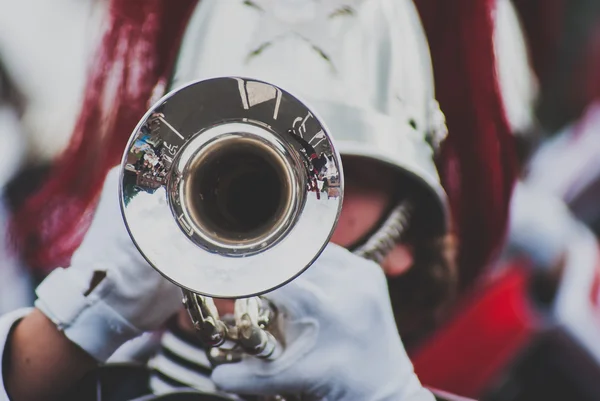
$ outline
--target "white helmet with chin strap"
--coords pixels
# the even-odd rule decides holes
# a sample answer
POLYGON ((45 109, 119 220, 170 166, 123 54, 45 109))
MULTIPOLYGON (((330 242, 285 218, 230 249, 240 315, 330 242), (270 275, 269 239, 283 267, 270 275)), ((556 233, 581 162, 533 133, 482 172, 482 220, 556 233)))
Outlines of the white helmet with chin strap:
MULTIPOLYGON (((442 235, 447 228, 447 200, 433 160, 435 151, 446 136, 445 120, 434 97, 432 70, 427 42, 412 0, 273 1, 269 0, 235 1, 204 0, 196 8, 185 32, 171 87, 178 87, 190 81, 218 76, 242 76, 260 79, 282 87, 309 103, 329 128, 341 155, 373 159, 397 169, 422 195, 411 199, 416 213, 425 216, 428 227, 424 229, 431 235, 442 235)), ((372 255, 373 249, 363 248, 364 254, 380 260, 383 255, 380 241, 393 236, 388 227, 406 223, 403 210, 397 211, 394 221, 383 223, 389 230, 378 235, 378 255, 372 255)))

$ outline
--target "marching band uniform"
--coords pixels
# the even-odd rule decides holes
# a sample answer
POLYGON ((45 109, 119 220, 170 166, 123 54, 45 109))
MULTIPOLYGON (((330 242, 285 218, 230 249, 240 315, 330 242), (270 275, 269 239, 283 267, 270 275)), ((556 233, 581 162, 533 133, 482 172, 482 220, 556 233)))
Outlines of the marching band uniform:
MULTIPOLYGON (((59 192, 47 205, 53 210, 36 243, 46 250, 32 253, 29 262, 38 264, 44 259, 65 264, 75 250, 68 269, 54 269, 38 288, 36 305, 68 338, 100 362, 106 362, 121 346, 146 331, 155 331, 180 308, 180 291, 151 268, 133 245, 120 218, 116 194, 118 171, 113 169, 107 176, 93 220, 87 215, 99 191, 89 183, 72 184, 72 179, 84 168, 91 183, 103 180, 108 169, 117 163, 133 125, 142 114, 149 99, 189 81, 219 75, 250 76, 280 85, 308 100, 330 127, 341 155, 370 158, 397 169, 417 208, 413 222, 422 236, 442 236, 450 229, 448 203, 434 163, 434 153, 446 135, 443 116, 435 99, 427 41, 419 23, 418 13, 410 0, 310 2, 300 1, 222 1, 140 2, 112 1, 112 28, 104 38, 103 62, 110 63, 95 72, 70 149, 55 171, 54 179, 16 215, 29 223, 45 198, 59 192), (83 224, 63 222, 61 218, 88 218, 90 227, 79 246, 83 224), (102 86, 115 77, 131 81, 120 82, 115 93, 102 86), (85 150, 95 158, 73 157, 75 151, 85 150), (151 52, 156 51, 170 56, 162 59, 151 52), (80 140, 92 132, 91 143, 80 140), (51 249, 45 247, 55 240, 59 244, 51 249), (123 51, 128 45, 139 51, 123 51), (181 50, 176 47, 182 34, 181 50)), ((284 323, 287 345, 281 358, 271 363, 249 358, 235 365, 220 365, 213 370, 211 378, 218 389, 242 394, 299 392, 319 399, 362 400, 434 400, 433 395, 419 383, 398 334, 383 272, 373 263, 331 243, 311 268, 298 279, 268 295, 288 313, 284 323), (378 332, 375 340, 369 339, 372 328, 378 332), (358 315, 359 319, 347 319, 349 313, 358 315)), ((0 343, 5 344, 11 329, 26 312, 22 310, 0 318, 0 343)), ((501 154, 485 161, 488 167, 498 166, 505 156, 501 154)), ((26 224, 17 228, 24 239, 32 234, 26 224)), ((510 181, 510 174, 497 173, 494 178, 510 181)), ((492 215, 499 227, 503 225, 501 213, 492 215)), ((500 105, 497 91, 492 91, 493 105, 500 105)), ((2 385, 0 399, 9 397, 2 385)), ((463 139, 452 143, 454 152, 463 139)))

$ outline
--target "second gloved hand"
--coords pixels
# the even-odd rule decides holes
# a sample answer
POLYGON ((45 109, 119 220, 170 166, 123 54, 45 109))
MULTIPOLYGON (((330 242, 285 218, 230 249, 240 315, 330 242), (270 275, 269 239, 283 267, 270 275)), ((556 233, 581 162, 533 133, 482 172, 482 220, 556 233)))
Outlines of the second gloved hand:
POLYGON ((54 270, 36 290, 38 297, 35 305, 64 331, 66 336, 102 363, 122 344, 143 332, 157 329, 181 307, 181 290, 163 277, 146 262, 133 243, 122 219, 119 201, 119 168, 113 168, 107 176, 92 223, 81 245, 73 256, 70 268, 54 270))
POLYGON ((274 361, 267 361, 248 356, 240 363, 220 365, 213 372, 213 380, 222 390, 242 394, 299 394, 310 399, 329 400, 381 401, 386 400, 434 401, 433 395, 421 386, 398 334, 391 307, 386 280, 381 268, 374 263, 361 258, 336 245, 330 244, 313 266, 292 282, 266 296, 280 308, 282 330, 286 343, 282 355, 274 361))

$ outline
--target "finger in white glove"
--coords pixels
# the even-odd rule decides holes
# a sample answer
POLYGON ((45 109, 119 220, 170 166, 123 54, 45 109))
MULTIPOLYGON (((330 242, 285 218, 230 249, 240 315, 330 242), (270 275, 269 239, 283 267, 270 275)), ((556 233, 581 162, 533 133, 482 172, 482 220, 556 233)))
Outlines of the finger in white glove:
POLYGON ((374 263, 361 258, 336 245, 330 244, 316 262, 297 279, 266 296, 280 309, 281 324, 285 338, 285 346, 282 355, 274 361, 267 361, 248 356, 240 363, 221 365, 214 369, 212 377, 216 384, 225 391, 242 394, 301 394, 315 399, 338 400, 434 400, 433 395, 422 387, 414 372, 397 331, 389 298, 386 279, 380 267, 374 263))

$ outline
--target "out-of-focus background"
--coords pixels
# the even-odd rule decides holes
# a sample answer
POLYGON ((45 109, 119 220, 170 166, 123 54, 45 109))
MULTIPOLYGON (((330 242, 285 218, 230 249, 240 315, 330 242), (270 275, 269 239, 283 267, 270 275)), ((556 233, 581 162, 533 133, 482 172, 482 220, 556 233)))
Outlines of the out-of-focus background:
POLYGON ((0 189, 2 193, 0 220, 2 241, 1 254, 4 266, 0 269, 0 311, 5 312, 19 306, 30 305, 33 297, 31 289, 33 284, 30 276, 6 237, 6 226, 10 215, 7 188, 12 181, 17 187, 10 193, 22 193, 32 188, 53 161, 66 147, 80 109, 87 74, 96 44, 100 37, 107 12, 107 2, 91 0, 27 1, 11 1, 1 0, 0 5, 0 100, 0 143, 3 150, 0 165, 0 189))
POLYGON ((21 120, 27 142, 27 160, 33 162, 50 161, 66 146, 74 121, 79 112, 86 74, 95 47, 101 33, 102 22, 107 12, 107 2, 95 0, 76 1, 72 0, 61 0, 49 2, 35 0, 17 1, 2 0, 0 6, 3 11, 0 15, 0 44, 2 64, 5 78, 11 82, 23 98, 23 114, 21 120))
MULTIPOLYGON (((419 378, 429 386, 475 398, 489 400, 600 400, 600 259, 598 243, 600 232, 600 0, 513 0, 523 37, 514 41, 498 39, 497 47, 501 65, 497 74, 510 80, 515 74, 508 57, 528 57, 532 79, 512 84, 527 101, 509 101, 521 172, 512 200, 510 225, 504 248, 473 287, 462 295, 447 322, 411 352, 419 378), (503 56, 508 61, 502 69, 503 56)), ((31 303, 36 279, 23 267, 5 232, 11 209, 38 181, 67 144, 82 103, 86 75, 95 61, 94 52, 106 21, 108 0, 0 0, 0 188, 3 197, 0 206, 0 241, 0 313, 31 303)))

